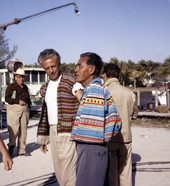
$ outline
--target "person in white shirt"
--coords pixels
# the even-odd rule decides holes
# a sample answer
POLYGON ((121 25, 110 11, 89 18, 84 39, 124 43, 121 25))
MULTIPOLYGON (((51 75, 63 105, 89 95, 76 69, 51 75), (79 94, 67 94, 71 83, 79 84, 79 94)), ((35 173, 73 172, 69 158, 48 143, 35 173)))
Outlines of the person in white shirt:
POLYGON ((60 68, 60 55, 53 49, 46 49, 41 52, 38 58, 38 62, 42 65, 50 80, 41 86, 40 92, 42 100, 42 111, 38 128, 38 142, 43 153, 47 153, 47 145, 50 140, 51 151, 54 167, 55 172, 57 180, 60 186, 74 186, 76 177, 76 164, 77 156, 75 148, 75 142, 70 141, 70 136, 72 128, 76 115, 79 104, 78 100, 74 95, 75 93, 77 97, 78 92, 83 89, 82 85, 76 82, 74 76, 63 73, 61 73, 60 68))

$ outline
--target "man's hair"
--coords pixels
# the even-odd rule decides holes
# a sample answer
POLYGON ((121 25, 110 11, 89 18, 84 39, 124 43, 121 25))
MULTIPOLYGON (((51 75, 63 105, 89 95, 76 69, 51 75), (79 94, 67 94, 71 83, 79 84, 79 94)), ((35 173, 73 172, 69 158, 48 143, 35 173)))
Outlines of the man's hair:
POLYGON ((87 53, 83 53, 79 56, 82 57, 88 57, 88 59, 86 63, 88 64, 86 65, 94 65, 95 67, 94 75, 95 73, 95 75, 99 76, 103 66, 103 62, 101 57, 95 53, 89 52, 85 52, 87 53))
POLYGON ((105 65, 104 64, 103 73, 105 73, 107 77, 111 78, 112 77, 119 78, 120 70, 119 66, 117 64, 109 63, 105 65))
POLYGON ((60 66, 60 60, 61 58, 58 52, 57 52, 53 49, 46 49, 41 52, 40 53, 38 57, 38 62, 41 64, 42 61, 45 60, 49 59, 55 56, 56 56, 56 57, 58 61, 57 61, 60 66))

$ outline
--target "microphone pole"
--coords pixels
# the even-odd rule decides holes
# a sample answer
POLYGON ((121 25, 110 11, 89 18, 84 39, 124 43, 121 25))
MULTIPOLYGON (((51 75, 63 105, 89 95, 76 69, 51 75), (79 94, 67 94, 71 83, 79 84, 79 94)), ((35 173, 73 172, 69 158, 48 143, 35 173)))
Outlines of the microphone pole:
POLYGON ((54 11, 58 9, 59 9, 72 5, 74 6, 74 10, 77 15, 80 15, 80 13, 77 6, 75 2, 71 2, 73 3, 70 3, 56 7, 50 9, 34 14, 21 18, 16 18, 12 21, 8 23, 1 25, 0 24, 0 29, 6 30, 8 26, 15 24, 19 24, 21 21, 32 18, 33 17, 41 15, 49 12, 54 11))

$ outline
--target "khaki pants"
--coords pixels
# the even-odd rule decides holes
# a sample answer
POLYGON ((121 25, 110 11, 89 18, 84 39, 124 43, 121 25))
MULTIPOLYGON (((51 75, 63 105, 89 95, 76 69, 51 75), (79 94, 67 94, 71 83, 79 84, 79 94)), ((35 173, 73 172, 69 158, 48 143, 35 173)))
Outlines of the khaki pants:
POLYGON ((28 106, 21 106, 18 104, 11 105, 9 103, 7 106, 7 123, 9 135, 9 142, 8 146, 16 146, 16 140, 18 136, 18 150, 17 148, 18 154, 22 154, 25 153, 26 143, 27 132, 27 128, 29 121, 29 110, 28 106))
POLYGON ((58 136, 57 134, 57 130, 56 125, 50 125, 50 142, 51 150, 53 161, 54 168, 57 180, 60 186, 75 186, 76 176, 76 166, 77 156, 76 152, 75 143, 70 141, 70 135, 68 136, 58 136))
POLYGON ((119 143, 109 142, 108 146, 109 150, 109 159, 110 157, 109 164, 110 164, 109 169, 109 186, 132 186, 132 161, 131 157, 132 147, 132 143, 125 144, 121 143, 119 143))

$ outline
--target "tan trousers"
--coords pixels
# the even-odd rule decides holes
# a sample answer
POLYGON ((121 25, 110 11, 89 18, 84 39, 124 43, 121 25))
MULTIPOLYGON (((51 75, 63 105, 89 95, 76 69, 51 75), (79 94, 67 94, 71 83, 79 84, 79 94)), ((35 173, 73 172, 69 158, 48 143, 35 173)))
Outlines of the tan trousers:
POLYGON ((109 150, 109 159, 110 157, 109 164, 110 164, 109 171, 109 186, 132 186, 132 160, 131 156, 132 148, 132 143, 126 144, 117 143, 109 142, 108 146, 109 150))
POLYGON ((16 146, 16 140, 18 136, 18 150, 17 148, 18 154, 21 154, 25 153, 26 143, 27 132, 27 128, 29 121, 29 107, 27 106, 21 106, 18 104, 11 105, 9 103, 7 106, 7 123, 9 135, 9 142, 8 146, 16 146))
POLYGON ((77 155, 75 145, 75 143, 70 141, 70 136, 58 136, 57 134, 57 130, 56 125, 50 125, 50 143, 52 156, 55 173, 57 180, 60 186, 75 186, 76 176, 76 167, 77 155))

